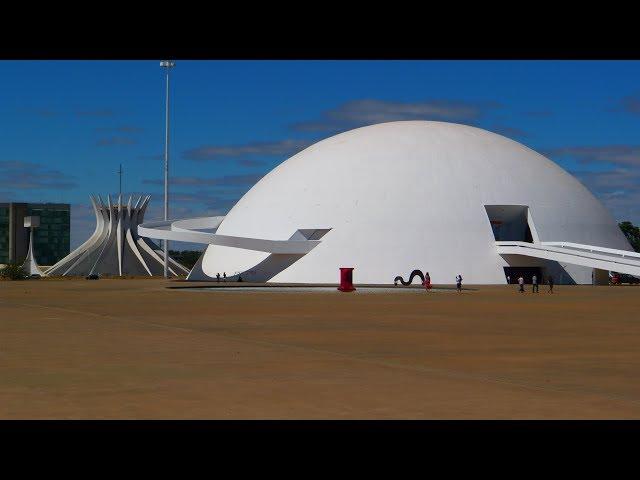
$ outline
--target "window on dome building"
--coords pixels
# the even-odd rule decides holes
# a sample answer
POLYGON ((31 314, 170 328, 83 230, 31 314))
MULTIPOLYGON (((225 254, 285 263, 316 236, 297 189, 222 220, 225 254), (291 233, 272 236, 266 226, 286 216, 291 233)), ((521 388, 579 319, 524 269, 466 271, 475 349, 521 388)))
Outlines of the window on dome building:
POLYGON ((528 206, 518 205, 485 205, 486 212, 496 241, 517 241, 533 243, 534 239, 530 222, 531 222, 528 206))

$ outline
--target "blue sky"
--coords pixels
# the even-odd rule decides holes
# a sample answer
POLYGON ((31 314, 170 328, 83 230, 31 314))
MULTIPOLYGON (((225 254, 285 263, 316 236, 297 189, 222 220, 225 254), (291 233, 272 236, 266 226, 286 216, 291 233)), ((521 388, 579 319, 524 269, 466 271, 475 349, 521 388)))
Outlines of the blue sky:
MULTIPOLYGON (((510 137, 548 156, 580 179, 610 209, 616 219, 640 222, 640 143, 637 139, 640 125, 640 61, 178 61, 172 73, 172 124, 171 135, 172 217, 223 214, 266 172, 305 146, 340 131, 382 121, 409 119, 445 120, 478 126, 510 137)), ((118 193, 118 164, 124 165, 123 193, 153 195, 148 218, 161 218, 164 132, 164 79, 158 61, 1 61, 0 117, 3 141, 0 156, 0 201, 39 201, 64 202, 72 204, 72 247, 82 242, 94 229, 88 193, 118 193)))

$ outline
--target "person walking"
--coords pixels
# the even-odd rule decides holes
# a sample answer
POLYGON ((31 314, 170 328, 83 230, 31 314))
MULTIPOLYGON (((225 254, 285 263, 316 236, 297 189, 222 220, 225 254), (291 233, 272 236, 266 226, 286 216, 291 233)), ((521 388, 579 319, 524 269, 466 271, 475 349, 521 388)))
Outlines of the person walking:
POLYGON ((223 272, 223 282, 226 282, 226 276, 227 278, 226 273, 226 272, 223 272))
POLYGON ((220 282, 220 274, 218 271, 216 275, 217 281, 218 282, 220 282))
POLYGON ((532 278, 532 292, 539 293, 539 289, 537 276, 534 274, 532 278))
POLYGON ((505 278, 507 279, 507 284, 510 284, 511 282, 511 278, 509 275, 505 278))
POLYGON ((425 278, 423 284, 426 290, 429 291, 432 287, 429 272, 425 272, 425 278))
POLYGON ((459 273, 456 277, 456 282, 457 292, 460 293, 461 293, 462 287, 462 282, 463 278, 462 277, 459 273))
POLYGON ((518 279, 519 288, 519 292, 522 293, 524 293, 525 292, 524 287, 524 279, 521 275, 518 279))
POLYGON ((548 281, 549 289, 548 291, 549 293, 553 293, 554 280, 552 276, 550 275, 549 274, 548 281))

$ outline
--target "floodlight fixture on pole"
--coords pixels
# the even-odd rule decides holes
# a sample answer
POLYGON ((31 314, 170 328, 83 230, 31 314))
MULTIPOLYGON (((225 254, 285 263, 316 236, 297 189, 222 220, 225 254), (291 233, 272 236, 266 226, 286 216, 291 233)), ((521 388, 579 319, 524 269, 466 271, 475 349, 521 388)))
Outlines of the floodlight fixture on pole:
MULTIPOLYGON (((169 196, 168 185, 169 159, 169 94, 170 70, 175 66, 175 62, 170 60, 162 60, 160 63, 161 68, 164 68, 166 73, 166 105, 165 128, 165 139, 164 172, 164 221, 168 220, 169 212, 169 207, 168 194, 169 196)), ((168 278, 168 251, 169 247, 168 240, 163 240, 164 246, 164 278, 168 278)))

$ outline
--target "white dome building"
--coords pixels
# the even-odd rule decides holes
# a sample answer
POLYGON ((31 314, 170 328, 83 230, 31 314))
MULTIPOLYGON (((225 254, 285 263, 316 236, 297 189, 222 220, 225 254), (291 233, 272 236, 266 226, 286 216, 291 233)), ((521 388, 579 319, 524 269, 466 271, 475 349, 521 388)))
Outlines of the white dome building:
POLYGON ((220 222, 213 237, 274 240, 278 241, 317 240, 307 253, 285 253, 267 249, 261 251, 232 247, 232 243, 213 240, 188 278, 208 280, 225 271, 228 276, 241 274, 243 281, 302 283, 337 283, 340 267, 353 267, 355 284, 391 284, 398 274, 405 277, 414 269, 429 272, 433 283, 452 284, 459 273, 467 284, 503 284, 507 275, 554 275, 556 283, 592 283, 594 268, 599 269, 598 279, 608 270, 640 274, 640 258, 631 254, 629 269, 623 259, 632 249, 609 212, 580 182, 549 159, 508 138, 477 128, 456 124, 426 121, 405 121, 373 125, 342 133, 316 143, 280 164, 253 186, 220 222), (623 268, 611 268, 609 261, 622 261, 623 268))

